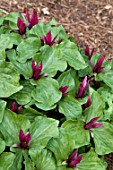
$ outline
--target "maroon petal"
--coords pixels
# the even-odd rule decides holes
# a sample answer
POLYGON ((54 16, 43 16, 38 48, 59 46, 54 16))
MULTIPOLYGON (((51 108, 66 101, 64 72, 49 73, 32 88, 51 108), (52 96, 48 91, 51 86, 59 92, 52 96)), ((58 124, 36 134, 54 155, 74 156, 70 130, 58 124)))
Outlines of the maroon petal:
POLYGON ((87 44, 85 51, 85 55, 89 57, 89 46, 87 44))
POLYGON ((63 41, 61 40, 60 40, 56 42, 58 43, 56 44, 59 44, 63 41))
POLYGON ((85 92, 89 85, 89 80, 87 83, 87 77, 86 75, 79 87, 78 92, 76 96, 76 98, 80 98, 83 97, 85 92))
POLYGON ((66 86, 62 86, 58 89, 63 93, 67 91, 65 90, 67 90, 69 86, 68 85, 66 86))
POLYGON ((29 132, 25 137, 25 140, 28 144, 30 142, 31 136, 29 132))
POLYGON ((92 104, 90 97, 91 96, 86 97, 88 98, 86 103, 83 105, 83 109, 87 108, 88 107, 92 104))
POLYGON ((43 36, 40 38, 42 45, 44 45, 45 40, 45 36, 43 36))
POLYGON ((52 41, 53 45, 54 44, 56 39, 58 35, 56 35, 52 41))
POLYGON ((51 45, 52 39, 51 31, 48 31, 47 35, 45 37, 46 44, 50 45, 51 47, 52 43, 51 45))
POLYGON ((105 56, 102 56, 97 62, 93 69, 94 72, 99 72, 97 70, 101 67, 103 62, 105 58, 105 56))
POLYGON ((38 80, 40 76, 41 71, 40 73, 40 71, 36 69, 36 71, 35 71, 33 76, 34 80, 38 80))
POLYGON ((97 123, 95 122, 101 117, 99 116, 97 117, 96 117, 92 119, 87 123, 86 123, 84 127, 85 129, 89 129, 89 130, 93 128, 98 128, 103 125, 103 121, 101 124, 101 122, 97 123))
POLYGON ((11 111, 16 112, 17 106, 16 102, 13 102, 10 108, 11 111))
POLYGON ((90 53, 90 50, 88 45, 87 44, 85 51, 85 55, 88 56, 89 61, 91 59, 94 52, 94 47, 90 53))
POLYGON ((76 149, 69 157, 67 161, 73 159, 75 159, 77 157, 78 149, 76 149))
POLYGON ((32 70, 35 71, 36 69, 36 65, 34 59, 32 62, 32 70))
POLYGON ((78 165, 82 159, 82 155, 80 156, 79 156, 71 161, 68 165, 67 163, 67 167, 71 167, 72 168, 76 167, 77 163, 78 165))
POLYGON ((24 21, 19 18, 21 17, 18 17, 17 25, 19 29, 19 32, 21 35, 25 33, 26 27, 24 21))
POLYGON ((86 129, 90 129, 89 130, 93 128, 92 123, 88 122, 90 123, 85 124, 84 128, 86 129))
POLYGON ((17 24, 18 28, 20 28, 21 21, 20 17, 18 17, 17 24))
POLYGON ((87 85, 87 76, 85 76, 84 80, 83 78, 82 86, 84 89, 87 85))
POLYGON ((90 123, 94 123, 101 117, 99 116, 96 117, 91 119, 90 122, 90 123))
POLYGON ((95 123, 93 126, 92 124, 93 128, 97 128, 101 127, 104 123, 103 122, 101 123, 95 123))
POLYGON ((94 48, 93 48, 89 57, 89 61, 93 55, 94 51, 94 48))
POLYGON ((37 24, 38 24, 38 15, 36 10, 34 8, 33 12, 30 23, 31 27, 32 27, 37 24))
POLYGON ((38 70, 42 71, 42 68, 43 66, 41 61, 37 68, 38 70))
POLYGON ((65 91, 67 90, 69 86, 62 86, 58 89, 62 92, 62 97, 66 96, 66 95, 69 93, 65 91))
POLYGON ((27 8, 26 11, 26 18, 30 24, 30 18, 29 13, 27 8))
POLYGON ((25 136, 23 130, 20 130, 19 134, 19 138, 20 142, 23 142, 25 140, 25 136))
POLYGON ((23 108, 23 105, 21 105, 18 109, 18 113, 20 113, 23 108))
POLYGON ((42 69, 42 62, 36 67, 33 77, 35 80, 39 80, 38 79, 41 75, 40 76, 42 69))

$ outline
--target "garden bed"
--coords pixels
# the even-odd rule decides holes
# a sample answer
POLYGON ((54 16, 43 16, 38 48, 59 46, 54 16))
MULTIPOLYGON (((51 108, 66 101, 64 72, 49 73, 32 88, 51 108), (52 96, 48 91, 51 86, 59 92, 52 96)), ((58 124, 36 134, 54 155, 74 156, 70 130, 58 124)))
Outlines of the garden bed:
MULTIPOLYGON (((110 17, 112 14, 112 5, 111 1, 103 3, 103 4, 96 1, 94 5, 93 2, 91 7, 88 2, 83 1, 76 3, 78 4, 74 4, 74 2, 66 1, 61 1, 57 2, 55 1, 51 2, 47 1, 40 1, 38 8, 39 12, 39 19, 47 23, 50 21, 51 16, 54 16, 57 20, 58 18, 58 26, 61 22, 65 28, 68 35, 74 35, 74 39, 78 46, 79 46, 83 47, 82 52, 83 52, 87 44, 90 44, 90 46, 95 48, 95 52, 100 52, 106 54, 107 59, 111 59, 113 54, 111 46, 112 40, 112 23, 110 19, 110 17), (93 7, 93 13, 92 17, 90 18, 90 11, 93 7), (80 15, 82 12, 83 14, 85 9, 86 14, 85 16, 80 15), (107 33, 104 29, 105 27, 109 27, 107 33), (97 34, 93 30, 98 29, 98 37, 97 34), (98 7, 98 12, 94 10, 98 7), (102 21, 100 25, 97 23, 101 21, 102 19, 102 21), (100 28, 104 28, 102 33, 100 28), (104 42, 102 41, 105 37, 106 38, 104 42), (76 15, 72 15, 75 11, 76 15), (76 5, 76 8, 73 8, 74 5, 76 5), (97 20, 94 20, 96 16, 97 20), (66 12, 68 9, 68 13, 66 12), (94 23, 94 27, 92 26, 94 23), (98 27, 97 25, 99 25, 99 28, 98 27), (90 20, 92 18, 91 22, 90 20), (63 17, 66 16, 65 18, 63 17), (88 24, 90 23, 91 25, 88 24), (90 36, 93 35, 92 37, 90 36)), ((14 10, 18 11, 18 10, 24 13, 26 7, 36 7, 35 1, 25 4, 23 1, 18 4, 16 1, 12 1, 12 2, 7 10, 5 5, 8 2, 2 1, 1 5, 4 14, 8 14, 10 11, 14 10), (25 5, 24 7, 20 4, 22 3, 25 5)), ((112 170, 113 166, 112 165, 112 154, 108 154, 105 159, 107 160, 108 164, 109 165, 108 170, 112 170)), ((59 115, 59 121, 62 117, 63 113, 69 120, 68 115, 67 115, 62 111, 60 111, 61 115, 59 115)), ((75 69, 79 70, 81 68, 79 68, 71 63, 69 63, 70 66, 75 68, 75 69)), ((39 104, 37 104, 38 108, 46 111, 45 106, 39 106, 39 104)), ((8 60, 12 61, 11 54, 7 52, 8 58, 8 60)), ((13 39, 14 46, 15 45, 18 45, 21 40, 17 40, 16 44, 15 43, 13 39)), ((30 78, 32 78, 37 79, 37 76, 33 75, 32 74, 30 78)), ((26 80, 26 75, 23 74, 19 69, 19 74, 22 74, 25 78, 26 80)), ((21 46, 22 48, 21 44, 18 49, 18 50, 21 55, 21 46)), ((24 62, 26 61, 21 58, 19 62, 24 62)), ((19 101, 19 105, 21 103, 18 98, 13 98, 18 101, 19 101)), ((53 117, 53 119, 55 115, 51 116, 51 112, 48 116, 48 117, 53 117)), ((78 80, 82 82, 82 77, 85 77, 83 76, 78 80)), ((64 33, 61 37, 65 40, 64 35, 64 33)), ((12 48, 11 45, 7 44, 9 45, 8 49, 12 48)), ((60 40, 60 38, 57 42, 58 44, 62 43, 58 41, 60 40)), ((99 57, 97 54, 96 58, 99 59, 99 57)), ((53 24, 54 26, 55 22, 53 19, 53 24)), ((30 83, 33 85, 34 81, 30 83)), ((51 75, 53 77, 52 73, 49 72, 51 75)), ((82 72, 79 74, 84 75, 82 72)), ((51 46, 54 44, 48 44, 51 46)), ((48 83, 50 83, 50 80, 48 80, 48 83)), ((63 92, 63 89, 59 89, 63 92)), ((3 95, 2 97, 8 97, 3 95)), ((35 36, 34 31, 31 34, 33 33, 35 36)), ((35 98, 37 98, 34 93, 35 98)), ((42 41, 42 43, 46 43, 44 42, 42 41)), ((64 126, 65 128, 65 124, 64 122, 64 126)), ((38 40, 37 43, 39 43, 38 40)), ((7 47, 4 48, 7 49, 7 47)), ((33 52, 32 55, 34 55, 33 52)), ((43 53, 42 56, 43 58, 43 53)), ((32 68, 33 70, 33 65, 32 68)), ((67 88, 69 87, 64 87, 67 88)))

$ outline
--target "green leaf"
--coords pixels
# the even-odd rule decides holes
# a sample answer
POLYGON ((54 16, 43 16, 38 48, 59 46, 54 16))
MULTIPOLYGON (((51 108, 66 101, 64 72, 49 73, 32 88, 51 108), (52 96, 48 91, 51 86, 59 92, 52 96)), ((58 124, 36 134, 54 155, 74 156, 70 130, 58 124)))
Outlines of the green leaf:
POLYGON ((34 122, 34 119, 38 116, 43 116, 43 114, 42 113, 35 110, 29 107, 30 108, 22 109, 21 114, 27 117, 30 121, 30 122, 34 122))
POLYGON ((25 63, 27 59, 29 59, 33 58, 33 57, 36 53, 37 52, 38 52, 41 46, 41 44, 40 39, 33 37, 29 38, 26 38, 28 39, 24 40, 18 45, 17 50, 19 54, 18 59, 19 62, 21 63, 25 63))
POLYGON ((72 74, 73 74, 73 70, 71 68, 70 70, 63 72, 58 78, 57 80, 59 83, 60 88, 61 86, 65 86, 68 85, 69 86, 67 90, 67 92, 71 90, 73 90, 73 89, 75 86, 75 82, 74 78, 72 74))
POLYGON ((1 51, 0 52, 0 60, 5 60, 6 56, 5 50, 1 51))
POLYGON ((95 150, 98 155, 103 155, 113 152, 113 144, 112 146, 113 140, 113 125, 109 124, 111 123, 104 122, 104 123, 105 124, 100 127, 96 129, 93 129, 93 135, 95 146, 95 150))
POLYGON ((16 151, 15 158, 12 165, 9 169, 10 170, 22 170, 22 163, 23 159, 22 152, 18 151, 17 153, 16 151))
POLYGON ((6 51, 7 58, 14 64, 14 61, 18 60, 17 59, 16 51, 13 49, 6 51))
POLYGON ((82 114, 82 109, 81 104, 77 101, 79 100, 77 100, 72 97, 67 95, 68 96, 63 97, 59 102, 58 104, 59 108, 59 112, 64 114, 65 115, 67 119, 76 119, 76 118, 81 116, 82 114))
POLYGON ((59 136, 58 135, 58 121, 51 118, 42 117, 40 116, 39 118, 39 116, 35 119, 34 123, 31 124, 30 131, 31 136, 30 147, 34 149, 39 148, 39 147, 44 148, 47 144, 49 140, 53 137, 59 136))
POLYGON ((13 47, 13 45, 9 37, 0 37, 0 52, 1 52, 6 49, 9 49, 13 47))
POLYGON ((11 33, 9 34, 3 34, 2 33, 1 38, 7 37, 5 38, 9 37, 10 39, 10 43, 17 45, 21 44, 20 43, 23 39, 21 35, 17 33, 11 33))
POLYGON ((3 139, 1 137, 0 139, 0 155, 5 149, 5 143, 3 139))
POLYGON ((37 169, 42 170, 56 170, 55 161, 53 157, 51 152, 45 149, 39 150, 41 149, 35 150, 37 149, 31 150, 33 149, 29 150, 30 156, 33 161, 34 163, 35 161, 36 167, 37 169))
MULTIPOLYGON (((0 26, 3 24, 4 18, 5 17, 0 16, 0 26)), ((1 13, 1 12, 0 11, 0 13, 1 13)))
POLYGON ((56 27, 50 26, 47 25, 47 30, 50 31, 51 29, 52 39, 55 39, 53 38, 57 36, 56 40, 54 41, 56 42, 60 40, 63 40, 61 41, 65 40, 69 39, 68 38, 64 29, 62 25, 56 27))
POLYGON ((98 92, 94 91, 91 96, 91 99, 92 105, 86 109, 84 113, 85 113, 86 118, 87 122, 85 123, 89 122, 92 118, 99 116, 102 116, 103 115, 103 111, 105 107, 105 102, 104 102, 102 97, 98 92))
POLYGON ((18 17, 20 17, 20 14, 16 12, 12 12, 10 13, 6 16, 5 21, 9 21, 9 24, 12 29, 18 29, 17 24, 18 17))
POLYGON ((52 17, 52 20, 46 25, 49 26, 56 26, 57 22, 54 17, 53 19, 52 17))
POLYGON ((45 46, 42 48, 41 49, 40 58, 40 62, 41 60, 43 64, 43 68, 42 72, 45 73, 46 73, 51 77, 56 76, 54 75, 58 72, 56 71, 60 71, 62 72, 67 68, 67 64, 64 58, 63 59, 63 55, 58 47, 58 45, 56 45, 51 47, 49 46, 45 46))
POLYGON ((62 129, 63 127, 70 136, 72 140, 73 138, 74 142, 75 140, 76 148, 78 148, 82 146, 86 145, 90 143, 90 134, 88 130, 85 130, 84 125, 86 124, 81 120, 69 120, 65 121, 62 125, 62 129))
POLYGON ((112 115, 113 115, 113 93, 112 93, 110 88, 108 87, 102 87, 98 89, 99 94, 101 95, 105 103, 105 107, 106 106, 104 110, 104 115, 102 116, 104 116, 102 120, 110 120, 112 115))
POLYGON ((108 70, 110 71, 99 73, 96 77, 97 82, 98 81, 102 81, 113 90, 113 70, 108 70))
POLYGON ((23 89, 11 96, 11 99, 15 99, 19 105, 25 105, 31 101, 32 97, 32 91, 34 90, 34 86, 33 86, 28 82, 30 81, 24 80, 26 81, 22 81, 20 82, 23 87, 23 89))
POLYGON ((4 114, 4 118, 1 124, 0 125, 0 130, 4 138, 6 145, 7 146, 13 146, 11 145, 19 143, 19 137, 18 139, 20 129, 21 129, 25 132, 27 132, 28 129, 30 125, 30 122, 29 121, 25 116, 17 114, 9 110, 6 110, 4 114))
POLYGON ((15 157, 15 155, 13 153, 9 152, 3 152, 0 156, 0 170, 9 170, 9 169, 11 166, 15 157))
POLYGON ((6 102, 0 99, 0 124, 2 122, 3 118, 6 105, 6 102))
POLYGON ((84 154, 83 155, 81 162, 78 164, 77 165, 77 170, 106 170, 107 166, 106 163, 102 164, 104 163, 100 160, 102 159, 99 159, 98 155, 95 153, 93 149, 91 149, 88 153, 84 154))
POLYGON ((53 152, 57 161, 57 165, 61 165, 64 160, 66 160, 71 153, 76 147, 76 144, 74 140, 73 139, 72 137, 71 139, 71 135, 69 135, 65 129, 60 129, 60 133, 58 138, 52 138, 49 142, 47 146, 47 148, 53 152))
POLYGON ((29 34, 37 35, 39 38, 45 35, 46 35, 47 31, 47 26, 42 22, 40 22, 40 23, 36 25, 33 27, 32 28, 29 32, 29 34))
POLYGON ((13 48, 12 50, 8 50, 6 53, 8 58, 12 63, 14 66, 15 70, 17 70, 19 74, 23 75, 25 78, 26 79, 27 79, 31 78, 32 74, 32 72, 31 61, 27 61, 26 63, 20 63, 17 61, 16 61, 18 57, 15 50, 13 48))
POLYGON ((19 78, 20 78, 18 73, 15 70, 13 65, 9 62, 2 61, 1 63, 0 61, 0 71, 1 75, 0 86, 0 97, 8 97, 22 89, 23 87, 19 85, 19 78))
POLYGON ((65 59, 68 63, 68 64, 74 68, 76 70, 84 69, 86 66, 87 68, 87 66, 82 56, 78 50, 78 49, 75 43, 68 41, 66 42, 61 42, 63 43, 59 44, 59 47, 65 59))
POLYGON ((34 162, 32 162, 30 158, 29 158, 27 153, 25 152, 23 152, 24 157, 25 161, 24 162, 25 166, 25 170, 34 170, 34 162))
POLYGON ((40 78, 37 82, 36 80, 37 85, 35 90, 33 92, 33 97, 36 101, 37 102, 36 105, 37 107, 42 109, 43 110, 50 110, 52 106, 53 108, 56 107, 56 104, 60 99, 62 95, 59 89, 59 86, 57 81, 51 78, 47 77, 48 78, 40 78))

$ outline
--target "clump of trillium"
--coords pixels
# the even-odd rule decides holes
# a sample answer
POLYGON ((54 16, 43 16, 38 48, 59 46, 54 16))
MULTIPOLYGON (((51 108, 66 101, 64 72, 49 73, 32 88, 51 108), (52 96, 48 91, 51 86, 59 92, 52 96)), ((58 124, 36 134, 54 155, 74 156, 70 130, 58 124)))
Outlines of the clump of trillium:
POLYGON ((26 10, 26 18, 28 22, 26 25, 23 19, 22 21, 20 17, 18 17, 17 24, 18 28, 18 32, 21 36, 22 35, 23 38, 26 38, 25 32, 26 34, 26 28, 27 28, 31 29, 34 25, 38 24, 38 15, 36 10, 34 9, 32 14, 31 18, 30 18, 28 10, 26 10))
POLYGON ((79 164, 82 159, 82 155, 81 155, 77 157, 78 151, 78 149, 76 149, 68 158, 66 161, 67 167, 74 168, 75 168, 77 164, 79 164))
POLYGON ((58 89, 62 92, 62 97, 64 97, 69 93, 67 92, 66 92, 69 86, 67 84, 66 86, 62 86, 58 89))
POLYGON ((84 95, 89 85, 89 80, 87 80, 87 76, 85 76, 85 77, 80 85, 78 89, 78 94, 77 92, 76 98, 80 98, 84 97, 84 95))
POLYGON ((97 121, 100 117, 99 115, 98 117, 92 118, 89 122, 84 125, 84 128, 88 130, 91 130, 92 129, 101 127, 104 123, 102 122, 97 122, 97 121))
POLYGON ((37 67, 35 61, 33 59, 32 64, 32 73, 33 71, 32 77, 34 80, 38 80, 40 77, 44 77, 48 75, 46 73, 44 74, 40 73, 42 72, 42 68, 43 66, 41 61, 40 63, 37 67))
POLYGON ((56 42, 55 41, 57 37, 57 34, 52 40, 52 36, 51 31, 47 31, 49 32, 44 36, 43 35, 40 39, 43 46, 45 45, 43 44, 46 44, 50 46, 52 46, 56 44, 59 44, 63 41, 61 40, 60 40, 56 42))
POLYGON ((22 112, 20 111, 23 109, 23 105, 22 105, 19 107, 17 107, 17 103, 15 102, 13 102, 10 108, 10 110, 16 113, 22 112))
POLYGON ((19 135, 19 139, 20 143, 18 144, 14 144, 13 147, 18 147, 22 149, 29 149, 29 143, 31 139, 31 136, 29 132, 25 135, 23 131, 24 130, 20 130, 19 135))

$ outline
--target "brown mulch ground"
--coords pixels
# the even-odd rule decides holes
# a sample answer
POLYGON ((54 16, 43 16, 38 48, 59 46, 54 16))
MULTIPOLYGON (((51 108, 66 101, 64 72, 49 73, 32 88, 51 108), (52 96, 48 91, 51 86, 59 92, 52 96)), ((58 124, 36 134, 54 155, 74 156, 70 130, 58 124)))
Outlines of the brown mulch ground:
MULTIPOLYGON (((24 13, 26 8, 28 8, 32 13, 32 9, 35 8, 38 10, 39 14, 39 20, 41 20, 45 22, 46 23, 50 21, 53 16, 56 19, 58 24, 62 24, 66 30, 67 33, 73 35, 76 42, 78 46, 85 48, 86 45, 90 45, 91 49, 92 48, 94 47, 96 52, 100 52, 108 58, 113 58, 113 0, 0 0, 0 9, 2 9, 5 15, 12 11, 19 11, 23 13, 24 13)), ((113 170, 113 155, 110 154, 110 155, 106 157, 107 162, 108 160, 109 165, 107 170, 113 170)))

